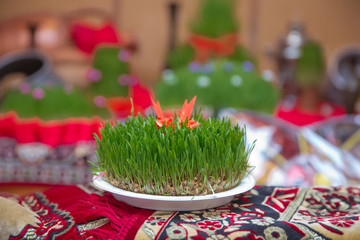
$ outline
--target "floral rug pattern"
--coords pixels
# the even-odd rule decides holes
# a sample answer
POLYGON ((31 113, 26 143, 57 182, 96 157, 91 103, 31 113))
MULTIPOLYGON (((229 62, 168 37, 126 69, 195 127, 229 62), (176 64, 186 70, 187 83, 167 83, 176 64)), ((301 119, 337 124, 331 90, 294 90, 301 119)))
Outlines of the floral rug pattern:
POLYGON ((38 227, 26 226, 18 235, 12 235, 9 239, 138 239, 142 240, 155 239, 191 239, 196 240, 235 239, 239 240, 300 239, 360 239, 360 186, 297 188, 299 187, 276 187, 258 186, 247 192, 239 195, 231 202, 218 208, 187 212, 152 211, 133 207, 116 200, 111 194, 99 191, 93 185, 79 186, 60 186, 51 188, 43 192, 20 197, 7 195, 1 195, 13 199, 38 214, 40 222, 38 227))
POLYGON ((305 188, 257 187, 248 192, 240 195, 230 203, 219 208, 188 212, 173 212, 157 211, 146 220, 137 234, 135 238, 142 239, 247 239, 259 240, 280 239, 360 239, 360 187, 323 187, 305 188))

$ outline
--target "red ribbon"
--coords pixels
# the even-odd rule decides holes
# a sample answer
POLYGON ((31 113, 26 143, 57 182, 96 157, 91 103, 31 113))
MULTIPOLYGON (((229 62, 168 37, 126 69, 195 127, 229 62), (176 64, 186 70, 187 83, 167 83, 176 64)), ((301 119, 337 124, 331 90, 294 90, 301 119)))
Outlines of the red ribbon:
POLYGON ((94 140, 93 133, 98 134, 98 130, 103 121, 99 118, 93 118, 89 119, 83 118, 72 118, 64 120, 44 121, 38 118, 24 119, 18 118, 17 114, 13 112, 8 113, 0 116, 0 137, 7 137, 15 139, 19 143, 29 143, 38 142, 46 144, 52 147, 65 144, 74 144, 80 141, 89 141, 94 140))
MULTIPOLYGON (((200 124, 190 118, 196 99, 196 96, 188 103, 186 99, 185 101, 182 108, 180 112, 179 121, 179 123, 185 123, 186 119, 188 119, 188 122, 186 126, 191 128, 192 129, 199 126, 200 124)), ((165 116, 161 109, 160 104, 157 100, 156 104, 151 98, 152 104, 153 106, 157 116, 157 121, 156 123, 158 127, 159 128, 165 124, 165 128, 173 125, 173 120, 174 116, 173 114, 169 117, 165 116)))
POLYGON ((191 35, 189 40, 191 45, 195 48, 196 53, 195 60, 201 62, 203 62, 207 60, 213 55, 221 57, 232 55, 234 53, 237 42, 237 34, 227 34, 216 38, 211 38, 199 35, 191 35))

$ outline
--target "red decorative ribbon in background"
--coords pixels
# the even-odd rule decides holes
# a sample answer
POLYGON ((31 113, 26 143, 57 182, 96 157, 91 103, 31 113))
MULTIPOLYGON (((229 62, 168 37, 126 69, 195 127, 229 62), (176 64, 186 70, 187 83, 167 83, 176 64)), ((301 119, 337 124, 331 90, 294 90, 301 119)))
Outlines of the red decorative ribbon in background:
POLYGON ((131 115, 132 107, 134 111, 134 115, 141 114, 145 116, 146 109, 151 106, 151 96, 152 94, 149 88, 139 83, 137 83, 128 90, 130 90, 129 95, 131 97, 115 97, 107 99, 107 104, 110 111, 114 114, 115 118, 121 118, 123 119, 131 115), (130 101, 132 97, 133 102, 130 101))
POLYGON ((114 26, 110 23, 106 23, 99 27, 92 26, 92 25, 80 22, 72 24, 70 28, 72 38, 75 44, 79 50, 90 55, 99 44, 104 43, 110 43, 122 45, 124 44, 123 39, 118 34, 114 26))
POLYGON ((210 38, 205 36, 197 35, 191 35, 189 40, 191 45, 193 46, 196 52, 195 61, 203 62, 209 59, 213 55, 220 57, 228 56, 234 53, 238 38, 236 34, 231 33, 221 36, 217 38, 210 38))
POLYGON ((46 144, 52 147, 58 146, 59 145, 74 144, 80 141, 90 141, 94 139, 93 135, 94 133, 98 134, 99 128, 104 120, 96 117, 87 119, 85 118, 72 118, 64 120, 44 121, 38 118, 24 119, 18 118, 17 113, 11 112, 0 116, 0 137, 7 137, 15 139, 19 143, 29 143, 38 142, 46 144))

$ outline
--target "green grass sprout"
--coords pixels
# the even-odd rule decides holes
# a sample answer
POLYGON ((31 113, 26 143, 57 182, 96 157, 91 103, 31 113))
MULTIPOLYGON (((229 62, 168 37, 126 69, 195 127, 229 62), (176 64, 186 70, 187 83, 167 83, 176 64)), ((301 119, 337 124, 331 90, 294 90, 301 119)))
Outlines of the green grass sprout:
POLYGON ((248 163, 248 157, 254 146, 247 147, 245 129, 238 126, 232 127, 228 119, 221 120, 197 118, 201 126, 191 129, 186 126, 186 122, 181 124, 175 124, 172 128, 163 126, 159 129, 156 124, 156 118, 150 115, 146 117, 138 116, 129 117, 126 122, 113 125, 106 123, 101 131, 101 137, 95 136, 97 148, 97 163, 92 169, 94 173, 104 172, 104 180, 119 188, 133 192, 157 195, 180 196, 192 196, 216 193, 231 189, 239 185, 244 177, 249 173, 251 168, 248 163))

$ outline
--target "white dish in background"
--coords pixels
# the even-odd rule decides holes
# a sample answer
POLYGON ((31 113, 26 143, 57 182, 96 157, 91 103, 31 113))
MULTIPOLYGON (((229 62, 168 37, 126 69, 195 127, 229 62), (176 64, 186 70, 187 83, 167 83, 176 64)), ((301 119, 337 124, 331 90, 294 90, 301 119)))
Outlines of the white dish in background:
POLYGON ((240 185, 230 190, 218 193, 200 196, 165 196, 137 193, 120 189, 103 180, 103 178, 94 176, 93 181, 96 186, 102 189, 112 193, 115 198, 128 204, 136 207, 154 210, 177 211, 188 211, 205 209, 218 207, 226 204, 233 200, 236 195, 247 191, 253 188, 255 184, 254 178, 250 175, 249 175, 243 179, 240 185))

